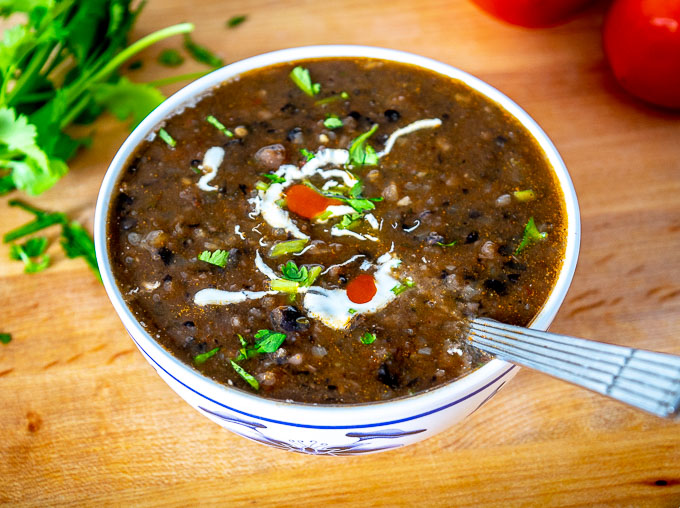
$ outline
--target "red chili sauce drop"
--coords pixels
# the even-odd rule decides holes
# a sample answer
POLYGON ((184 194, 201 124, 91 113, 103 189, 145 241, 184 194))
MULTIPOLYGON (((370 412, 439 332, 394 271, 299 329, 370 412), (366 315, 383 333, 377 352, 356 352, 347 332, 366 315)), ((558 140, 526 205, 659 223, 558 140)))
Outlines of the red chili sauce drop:
POLYGON ((377 292, 377 290, 373 276, 366 274, 361 274, 348 283, 346 290, 349 300, 354 303, 361 304, 369 302, 374 297, 377 292))
POLYGON ((307 186, 302 184, 297 184, 290 187, 286 193, 286 202, 289 210, 305 218, 311 219, 319 215, 325 211, 327 207, 341 204, 340 200, 325 197, 307 186))

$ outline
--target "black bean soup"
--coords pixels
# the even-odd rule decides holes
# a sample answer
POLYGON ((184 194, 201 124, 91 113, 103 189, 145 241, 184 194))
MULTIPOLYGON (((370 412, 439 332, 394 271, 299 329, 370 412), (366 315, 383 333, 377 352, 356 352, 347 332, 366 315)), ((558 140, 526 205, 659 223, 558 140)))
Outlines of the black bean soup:
POLYGON ((414 66, 371 59, 312 59, 256 70, 227 81, 191 106, 169 118, 153 138, 140 145, 119 182, 109 216, 108 239, 115 279, 128 305, 147 332, 177 357, 217 381, 275 399, 314 403, 358 403, 406 396, 449 382, 482 365, 488 358, 466 345, 466 321, 477 315, 519 325, 527 325, 547 299, 561 266, 565 245, 565 206, 555 175, 538 144, 520 124, 496 104, 460 82, 414 66))

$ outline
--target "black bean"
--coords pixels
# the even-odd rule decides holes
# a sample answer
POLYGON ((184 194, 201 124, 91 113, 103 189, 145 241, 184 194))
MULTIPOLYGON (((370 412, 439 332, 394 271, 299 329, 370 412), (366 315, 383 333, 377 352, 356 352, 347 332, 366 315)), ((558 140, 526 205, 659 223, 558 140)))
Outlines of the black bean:
POLYGON ((507 143, 508 139, 505 137, 501 135, 500 135, 495 138, 495 142, 498 146, 502 147, 507 143))
POLYGON ((399 379, 397 375, 392 373, 388 367, 387 363, 382 363, 379 368, 377 374, 377 379, 384 384, 391 388, 396 389, 400 387, 400 383, 399 379))
POLYGON ((510 261, 504 263, 503 266, 511 270, 521 271, 525 271, 527 270, 527 266, 525 264, 518 262, 514 260, 510 260, 510 261))
POLYGON ((119 209, 132 204, 134 202, 134 198, 123 192, 120 192, 117 198, 116 199, 116 205, 119 209))
POLYGON ((270 320, 274 328, 288 332, 299 332, 308 330, 310 326, 309 320, 294 306, 280 306, 271 311, 270 316, 270 320))
POLYGON ((513 250, 510 246, 506 244, 501 244, 498 248, 497 252, 502 256, 510 256, 513 254, 513 250))
POLYGON ((183 325, 184 326, 188 328, 195 328, 195 324, 194 322, 189 320, 184 322, 183 325))
POLYGON ((401 117, 400 113, 396 110, 392 109, 389 109, 384 112, 385 116, 389 122, 397 122, 400 118, 401 117))
POLYGON ((166 247, 161 247, 157 252, 163 262, 166 266, 172 263, 174 258, 174 255, 171 250, 166 247))
POLYGON ((429 245, 435 245, 438 243, 445 243, 445 239, 441 234, 434 232, 429 232, 425 239, 425 243, 429 245))
POLYGON ((508 280, 510 280, 510 282, 514 283, 518 282, 519 278, 520 278, 521 274, 517 273, 512 273, 507 275, 508 280))
POLYGON ((494 292, 500 295, 503 295, 507 293, 507 285, 503 282, 499 280, 495 279, 488 279, 484 281, 484 287, 489 290, 494 292))
POLYGON ((302 133, 302 129, 299 127, 295 127, 288 131, 286 138, 288 141, 297 143, 302 142, 303 135, 302 133))
POLYGON ((405 387, 412 388, 418 384, 419 380, 419 378, 417 377, 408 382, 405 387))
POLYGON ((282 108, 281 106, 280 111, 288 114, 293 115, 297 114, 300 110, 292 103, 286 103, 282 108))
POLYGON ((166 274, 162 280, 164 281, 162 282, 169 282, 173 279, 171 275, 167 274, 166 274))
POLYGON ((361 119, 362 115, 359 112, 355 111, 351 111, 348 115, 349 116, 353 118, 353 119, 357 121, 361 119))
POLYGON ((201 161, 198 159, 194 159, 190 161, 190 166, 196 168, 201 165, 201 161))
POLYGON ((482 216, 482 212, 473 209, 469 211, 469 218, 474 219, 478 218, 482 216))
POLYGON ((461 191, 464 194, 468 194, 469 190, 466 188, 462 188, 461 191))
POLYGON ((240 190, 243 193, 244 197, 247 193, 247 186, 244 184, 239 184, 238 186, 240 190))
POLYGON ((468 234, 466 238, 465 243, 468 244, 476 242, 479 238, 479 235, 477 231, 473 231, 468 234))
POLYGON ((337 386, 335 385, 329 384, 328 386, 327 384, 327 389, 332 391, 337 390, 337 386))
POLYGON ((449 113, 443 113, 441 116, 442 119, 446 120, 450 118, 450 117, 449 113))

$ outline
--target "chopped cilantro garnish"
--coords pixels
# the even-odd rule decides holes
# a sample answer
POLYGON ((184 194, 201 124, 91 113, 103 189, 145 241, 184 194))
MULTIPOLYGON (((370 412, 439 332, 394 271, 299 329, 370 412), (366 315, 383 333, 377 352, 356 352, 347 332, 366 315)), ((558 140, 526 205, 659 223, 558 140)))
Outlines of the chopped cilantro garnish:
POLYGON ((215 348, 205 353, 195 356, 193 360, 196 364, 200 365, 204 363, 210 358, 216 354, 220 349, 219 345, 218 347, 215 348))
POLYGON ((206 117, 206 121, 212 125, 220 131, 225 136, 230 138, 234 136, 234 134, 221 123, 216 117, 210 115, 206 117))
POLYGON ((363 214, 361 213, 354 213, 352 214, 347 214, 342 216, 342 219, 335 227, 339 229, 347 229, 349 228, 362 218, 363 214))
POLYGON ((297 65, 290 73, 290 77, 297 86, 307 95, 312 96, 319 93, 321 88, 320 84, 312 82, 309 71, 307 69, 297 65))
POLYGON ((266 191, 270 186, 271 185, 267 183, 262 181, 258 181, 255 185, 255 188, 260 191, 266 191))
POLYGON ((229 252, 227 251, 219 249, 211 253, 211 252, 207 250, 204 251, 199 254, 198 259, 205 262, 221 267, 225 267, 229 256, 229 252))
POLYGON ((353 315, 354 314, 358 312, 357 310, 353 308, 349 308, 348 310, 349 314, 353 315))
POLYGON ((272 173, 267 173, 269 174, 263 174, 262 176, 268 179, 273 183, 282 183, 286 181, 286 179, 285 178, 272 173))
POLYGON ((547 237, 547 233, 543 232, 539 232, 535 224, 533 216, 532 218, 531 216, 525 227, 522 240, 513 255, 517 255, 521 252, 528 246, 547 237))
POLYGON ((246 15, 238 15, 231 17, 226 23, 228 28, 233 28, 239 25, 245 21, 246 21, 247 17, 246 15))
POLYGON ((172 67, 176 67, 180 65, 184 62, 184 57, 176 49, 172 49, 168 48, 163 50, 159 55, 157 60, 161 64, 165 66, 172 67))
POLYGON ((363 344, 368 345, 372 344, 377 339, 376 335, 369 332, 366 332, 360 339, 363 344))
POLYGON ((406 279, 391 289, 392 292, 396 295, 398 295, 402 293, 408 289, 414 287, 414 283, 411 279, 406 279))
POLYGON ((230 362, 235 371, 252 387, 256 390, 259 390, 259 384, 257 380, 252 375, 247 372, 239 365, 232 360, 230 362))
POLYGON ((61 245, 68 258, 82 257, 94 272, 101 282, 101 276, 98 268, 95 251, 94 243, 88 232, 77 221, 71 221, 62 225, 61 245))
POLYGON ((345 100, 349 98, 349 94, 348 93, 343 91, 339 94, 337 94, 315 101, 315 105, 319 106, 320 105, 330 104, 339 100, 345 100))
POLYGON ((454 240, 454 241, 447 243, 440 242, 436 242, 436 246, 437 245, 444 247, 449 247, 454 246, 457 244, 457 240, 454 240))
POLYGON ((299 239, 293 240, 280 242, 274 245, 271 249, 269 253, 269 257, 278 257, 283 255, 295 253, 299 252, 303 250, 308 241, 307 239, 299 239))
POLYGON ((255 335, 255 343, 252 345, 248 345, 247 341, 239 334, 238 336, 242 346, 239 351, 238 355, 235 359, 236 362, 249 359, 259 354, 269 353, 273 353, 279 348, 286 338, 286 335, 282 333, 264 329, 265 330, 259 330, 255 335))
POLYGON ((374 124, 369 131, 365 132, 353 140, 349 149, 349 162, 360 166, 363 165, 377 165, 378 161, 378 157, 374 149, 371 145, 367 144, 367 140, 375 133, 378 128, 378 124, 374 124))
POLYGON ((343 124, 342 120, 337 117, 339 116, 333 115, 329 115, 324 121, 323 123, 325 127, 332 130, 335 129, 339 128, 343 126, 343 124))
POLYGON ((0 333, 0 343, 4 344, 8 344, 12 339, 11 334, 7 333, 0 333))
POLYGON ((164 128, 160 128, 158 132, 159 136, 165 143, 174 148, 176 146, 176 142, 164 128))
MULTIPOLYGON (((101 278, 97 265, 94 244, 88 232, 77 221, 69 221, 65 214, 48 212, 38 209, 18 200, 11 200, 8 205, 18 207, 35 215, 36 219, 5 234, 3 238, 5 244, 48 227, 55 224, 61 225, 61 245, 68 258, 83 257, 101 282, 101 278)), ((46 254, 32 269, 40 271, 48 265, 49 261, 46 254)), ((30 248, 34 249, 39 246, 35 242, 30 248)), ((15 253, 23 260, 19 251, 15 253)))
POLYGON ((327 220, 329 218, 333 216, 333 212, 329 210, 326 210, 314 218, 318 222, 323 222, 327 220))
POLYGON ((535 192, 531 189, 526 189, 528 190, 514 191, 513 194, 514 196, 518 201, 523 202, 531 201, 531 200, 535 199, 535 192))
POLYGON ((47 247, 48 241, 46 237, 37 237, 29 240, 22 245, 11 245, 10 250, 10 259, 24 261, 24 273, 36 273, 41 271, 49 266, 50 259, 49 255, 43 253, 47 247), (36 260, 32 259, 40 257, 36 260))
POLYGON ((196 61, 203 63, 212 67, 221 67, 224 65, 224 61, 207 48, 194 42, 188 34, 184 34, 184 47, 196 61))
POLYGON ((300 149, 301 154, 305 157, 307 161, 309 161, 315 157, 315 154, 312 152, 304 148, 300 149))
POLYGON ((289 261, 285 264, 281 268, 282 275, 284 279, 297 282, 301 282, 307 279, 308 275, 308 271, 307 267, 303 266, 298 268, 298 267, 294 261, 289 261))
POLYGON ((311 286, 322 270, 322 266, 314 266, 308 269, 305 265, 298 268, 295 262, 292 260, 281 266, 282 279, 279 279, 271 281, 270 286, 272 289, 286 292, 292 292, 281 289, 275 289, 278 287, 292 288, 292 285, 278 282, 282 280, 298 283, 299 286, 306 287, 311 286))

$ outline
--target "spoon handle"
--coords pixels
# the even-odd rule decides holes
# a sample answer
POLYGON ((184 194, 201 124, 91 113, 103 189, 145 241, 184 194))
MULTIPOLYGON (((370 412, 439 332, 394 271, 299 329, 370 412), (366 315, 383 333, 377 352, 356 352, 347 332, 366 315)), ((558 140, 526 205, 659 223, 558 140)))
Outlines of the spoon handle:
POLYGON ((469 339, 475 347, 502 359, 534 369, 591 390, 661 417, 670 418, 678 417, 680 405, 680 356, 630 348, 510 325, 484 318, 476 318, 470 323, 469 339))

